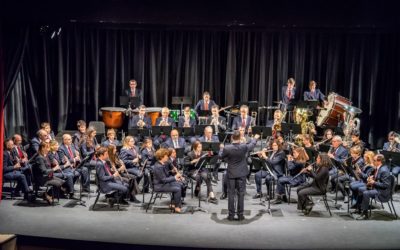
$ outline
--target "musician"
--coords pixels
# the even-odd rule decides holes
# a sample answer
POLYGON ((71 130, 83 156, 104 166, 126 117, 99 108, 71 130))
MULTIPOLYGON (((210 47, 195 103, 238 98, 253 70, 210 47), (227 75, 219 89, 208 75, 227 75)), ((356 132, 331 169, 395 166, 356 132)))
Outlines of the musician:
POLYGON ((181 201, 182 193, 182 187, 181 182, 183 177, 179 173, 179 172, 174 175, 170 172, 170 164, 168 164, 170 152, 168 149, 162 148, 156 151, 156 157, 157 161, 154 166, 154 176, 153 180, 154 186, 154 190, 158 192, 172 192, 173 202, 172 206, 173 206, 176 213, 181 213, 182 199, 181 201))
POLYGON ((153 142, 152 142, 151 138, 147 138, 145 139, 144 139, 141 150, 141 160, 143 164, 146 162, 146 164, 145 168, 150 170, 148 171, 152 172, 153 170, 153 166, 156 161, 155 154, 155 150, 153 146, 153 142))
MULTIPOLYGON (((57 141, 55 140, 51 140, 49 146, 50 144, 50 150, 47 156, 48 159, 54 172, 54 176, 59 178, 65 181, 65 183, 68 193, 70 199, 72 199, 74 195, 74 179, 75 175, 73 171, 72 171, 70 167, 63 165, 62 159, 60 156, 60 154, 63 158, 63 154, 59 149, 59 145, 57 141)), ((76 173, 77 176, 79 176, 79 173, 76 173)))
MULTIPOLYGON (((54 175, 54 171, 60 170, 59 166, 52 169, 51 164, 47 156, 50 150, 50 146, 49 143, 41 142, 39 146, 38 152, 38 156, 35 158, 35 162, 32 167, 34 179, 37 186, 50 186, 55 187, 63 191, 67 190, 62 186, 66 183, 64 181, 54 175)), ((52 192, 49 190, 43 193, 43 199, 47 201, 50 205, 53 201, 53 197, 48 194, 52 192)))
POLYGON ((302 140, 305 151, 306 152, 309 159, 308 161, 309 163, 314 162, 318 154, 318 151, 316 150, 314 144, 313 146, 313 141, 311 136, 307 134, 306 134, 302 136, 302 140))
POLYGON ((142 170, 140 166, 140 157, 141 159, 140 153, 137 149, 135 145, 135 141, 133 137, 131 136, 126 136, 123 142, 123 146, 119 155, 119 157, 123 162, 124 163, 126 168, 129 173, 137 177, 138 184, 144 175, 144 180, 142 192, 147 193, 149 190, 149 171, 146 169, 142 170))
POLYGON ((181 171, 182 166, 179 166, 177 157, 177 153, 175 149, 173 148, 169 148, 169 160, 168 162, 169 166, 168 168, 170 172, 173 175, 175 175, 179 173, 182 177, 178 183, 182 186, 182 195, 181 193, 182 200, 182 204, 186 195, 186 191, 188 186, 188 179, 183 173, 183 171, 179 172, 180 169, 181 171))
POLYGON ((13 140, 9 139, 5 139, 4 143, 3 160, 3 176, 4 180, 13 180, 17 181, 17 185, 14 191, 14 196, 20 196, 20 190, 22 190, 24 194, 24 199, 26 199, 30 191, 31 191, 28 185, 27 178, 22 172, 21 169, 22 166, 20 162, 16 160, 14 155, 12 152, 14 145, 13 140))
POLYGON ((206 183, 207 189, 208 200, 213 203, 217 203, 217 200, 213 191, 211 181, 209 177, 208 171, 203 163, 200 169, 200 164, 197 164, 201 158, 209 154, 203 151, 202 150, 202 145, 200 141, 195 141, 192 146, 193 151, 190 151, 185 159, 185 165, 188 170, 188 176, 196 180, 195 195, 197 197, 201 190, 201 185, 203 181, 206 183))
POLYGON ((365 150, 366 146, 365 142, 363 142, 360 138, 360 132, 355 130, 351 132, 351 142, 348 146, 346 142, 343 143, 345 147, 347 147, 351 148, 355 146, 359 146, 361 148, 362 154, 365 150))
POLYGON ((384 165, 386 160, 382 154, 378 154, 374 156, 374 163, 375 171, 374 175, 369 177, 367 180, 367 187, 363 187, 358 189, 357 205, 361 210, 361 215, 356 220, 361 220, 368 219, 368 211, 370 200, 370 198, 377 198, 380 200, 387 200, 390 196, 391 190, 390 176, 390 172, 388 166, 384 165))
MULTIPOLYGON (((383 146, 383 150, 387 151, 396 152, 400 153, 400 135, 393 131, 390 131, 388 135, 388 142, 385 142, 383 146)), ((392 170, 391 168, 392 175, 396 177, 397 178, 400 172, 400 166, 392 164, 392 170)))
POLYGON ((273 120, 268 120, 266 126, 266 127, 270 127, 273 128, 274 126, 274 124, 279 124, 283 122, 284 122, 283 119, 283 112, 281 110, 277 109, 276 111, 275 109, 273 116, 273 120))
POLYGON ((136 197, 139 191, 137 182, 135 176, 128 173, 124 163, 119 159, 117 149, 115 145, 111 144, 107 147, 107 149, 109 157, 107 163, 110 163, 111 169, 111 173, 113 174, 118 171, 120 178, 119 178, 124 184, 129 186, 128 191, 129 198, 131 202, 138 204, 141 203, 136 197))
POLYGON ((331 140, 333 137, 333 130, 331 129, 326 129, 324 132, 323 141, 331 140))
POLYGON ((287 81, 287 85, 282 87, 282 93, 281 91, 282 96, 282 100, 285 109, 290 109, 289 105, 295 98, 296 92, 295 81, 293 78, 289 78, 287 81))
POLYGON ((304 92, 303 96, 305 101, 317 101, 321 102, 321 103, 325 101, 325 95, 320 91, 321 90, 316 88, 317 83, 313 80, 312 79, 309 83, 309 91, 304 91, 304 92))
POLYGON ((20 169, 26 177, 27 179, 28 185, 30 186, 32 185, 31 181, 32 177, 31 165, 29 161, 27 153, 22 145, 22 139, 21 135, 17 134, 14 134, 12 138, 14 144, 14 148, 12 149, 12 153, 19 162, 21 164, 21 168, 20 169))
POLYGON ((215 134, 217 134, 220 132, 224 132, 226 129, 227 128, 226 123, 226 118, 219 115, 219 106, 217 105, 213 105, 211 108, 212 115, 207 119, 207 124, 214 127, 215 134))
POLYGON ((115 202, 118 198, 120 204, 128 205, 128 203, 121 197, 125 197, 128 191, 128 185, 121 181, 119 172, 117 171, 113 173, 111 171, 111 167, 107 161, 109 158, 107 148, 103 147, 99 147, 95 152, 97 160, 96 163, 96 173, 101 190, 105 193, 110 193, 108 192, 116 191, 114 198, 109 198, 108 201, 111 207, 115 202))
POLYGON ((210 98, 210 93, 206 91, 204 92, 203 93, 203 99, 198 101, 198 102, 195 107, 195 111, 198 113, 201 110, 211 110, 211 107, 217 104, 212 100, 210 98))
POLYGON ((47 133, 49 141, 54 140, 55 140, 55 135, 51 128, 51 126, 49 122, 42 122, 40 126, 42 130, 43 128, 47 133))
POLYGON ((38 152, 39 146, 41 142, 45 142, 48 143, 50 142, 48 138, 48 133, 43 129, 39 129, 36 134, 37 136, 31 140, 30 150, 32 155, 37 152, 38 152))
POLYGON ((198 140, 201 142, 219 142, 219 137, 213 134, 213 130, 211 126, 208 126, 204 128, 204 132, 203 136, 201 136, 198 140))
POLYGON ((235 117, 232 124, 232 130, 236 130, 240 127, 242 127, 246 128, 246 131, 249 132, 249 128, 252 126, 254 126, 254 122, 255 122, 252 117, 248 115, 249 111, 249 109, 247 105, 242 105, 240 108, 240 116, 235 117))
POLYGON ((89 127, 86 132, 85 136, 84 137, 82 141, 81 139, 80 150, 83 158, 84 158, 95 152, 95 149, 100 146, 97 141, 96 136, 96 131, 93 127, 89 127))
MULTIPOLYGON (((78 151, 72 143, 72 138, 69 134, 65 134, 61 137, 63 138, 63 142, 58 150, 62 151, 63 155, 65 155, 71 166, 74 172, 78 172, 81 177, 81 182, 83 189, 83 191, 89 192, 90 190, 90 182, 89 169, 85 166, 78 167, 81 160, 80 155, 78 151)), ((64 165, 68 163, 63 161, 62 159, 64 165)), ((60 158, 63 159, 63 157, 60 158)))
POLYGON ((225 147, 222 143, 220 147, 219 158, 223 160, 227 163, 228 194, 228 206, 229 214, 227 218, 230 221, 234 220, 235 212, 237 215, 239 220, 241 221, 245 219, 243 214, 244 208, 244 197, 246 190, 246 177, 248 174, 248 170, 247 166, 246 155, 249 151, 253 150, 256 144, 256 141, 259 137, 259 135, 255 135, 254 139, 252 139, 250 143, 246 144, 240 143, 240 135, 239 131, 234 131, 231 140, 232 140, 232 144, 225 147), (237 192, 237 207, 236 209, 234 203, 235 197, 235 192, 237 192))
POLYGON ((108 147, 110 145, 120 146, 122 145, 120 141, 116 139, 116 131, 113 129, 108 129, 107 132, 107 140, 103 141, 101 145, 101 146, 106 147, 108 147))
MULTIPOLYGON (((361 147, 357 145, 351 148, 350 151, 351 158, 350 159, 350 166, 347 166, 347 162, 345 163, 346 169, 346 170, 349 169, 346 174, 345 172, 339 171, 339 175, 341 175, 337 178, 338 184, 337 182, 338 191, 340 191, 345 199, 344 198, 344 203, 348 202, 347 198, 349 197, 349 190, 345 190, 345 182, 349 182, 352 180, 354 180, 355 176, 351 175, 351 173, 350 169, 349 168, 355 169, 357 166, 359 169, 363 168, 364 164, 364 160, 362 156, 362 151, 361 147)), ((332 181, 333 184, 336 188, 336 179, 335 177, 332 181)))
POLYGON ((184 127, 189 128, 189 127, 193 128, 196 124, 196 120, 190 116, 191 114, 190 112, 191 110, 189 106, 184 107, 183 116, 180 116, 179 119, 178 123, 178 127, 184 127))
POLYGON ((255 175, 255 179, 257 194, 252 198, 255 199, 262 197, 261 189, 262 179, 265 178, 265 182, 267 186, 268 192, 269 194, 271 190, 271 183, 275 175, 279 182, 279 179, 284 176, 285 157, 286 159, 285 153, 282 149, 282 145, 278 140, 273 140, 271 144, 272 152, 268 158, 265 151, 258 153, 258 156, 265 161, 268 166, 270 166, 271 173, 268 171, 262 170, 258 171, 255 175))
POLYGON ((301 171, 307 174, 314 179, 311 183, 307 183, 297 188, 298 201, 297 208, 298 210, 302 210, 304 213, 304 215, 308 215, 311 211, 314 205, 308 195, 320 195, 326 193, 329 177, 329 170, 331 167, 331 161, 326 153, 322 153, 317 156, 316 163, 317 169, 318 170, 314 171, 312 166, 308 166, 301 171))
POLYGON ((137 81, 135 79, 131 79, 129 82, 129 89, 126 89, 125 92, 126 96, 131 97, 138 97, 140 101, 139 105, 143 103, 143 94, 142 90, 137 88, 137 81))
POLYGON ((288 155, 288 159, 287 164, 288 166, 289 176, 283 176, 278 179, 276 191, 277 197, 272 203, 275 204, 281 204, 283 200, 283 202, 287 202, 287 198, 285 192, 285 185, 289 185, 292 187, 296 187, 306 182, 306 177, 305 173, 300 173, 303 168, 305 167, 306 163, 309 159, 304 148, 300 147, 294 149, 292 155, 288 155))
POLYGON ((172 131, 171 129, 170 137, 163 143, 162 147, 167 148, 186 148, 186 144, 185 139, 179 136, 179 134, 178 130, 174 129, 172 131))
POLYGON ((333 165, 333 167, 329 172, 331 179, 332 188, 331 191, 332 193, 335 192, 336 186, 334 181, 337 177, 338 172, 338 168, 341 168, 345 161, 348 157, 348 151, 342 144, 342 139, 340 136, 336 135, 332 138, 331 143, 331 147, 328 153, 328 157, 334 160, 333 165))
POLYGON ((132 116, 129 121, 129 128, 146 128, 150 129, 152 125, 152 122, 150 117, 146 115, 146 106, 144 105, 140 105, 139 108, 138 115, 132 116))
POLYGON ((78 132, 76 132, 73 136, 73 143, 75 147, 75 148, 79 148, 80 143, 81 145, 81 140, 83 140, 84 136, 86 133, 87 125, 86 127, 86 122, 84 120, 80 120, 77 122, 77 126, 78 132))
POLYGON ((370 175, 372 175, 375 169, 373 163, 373 161, 375 154, 373 151, 366 151, 363 156, 364 160, 364 165, 362 166, 356 167, 355 171, 356 177, 350 184, 350 189, 352 192, 352 204, 355 204, 351 207, 356 209, 356 202, 359 188, 364 187, 366 187, 367 180, 370 175))

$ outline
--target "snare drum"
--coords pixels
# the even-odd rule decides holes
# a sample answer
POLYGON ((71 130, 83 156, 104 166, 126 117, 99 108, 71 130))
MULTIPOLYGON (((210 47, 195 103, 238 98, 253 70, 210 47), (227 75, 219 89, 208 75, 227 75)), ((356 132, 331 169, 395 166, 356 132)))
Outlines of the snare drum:
POLYGON ((344 119, 343 115, 345 111, 344 107, 348 105, 350 107, 352 102, 350 100, 335 93, 330 93, 327 98, 328 102, 329 103, 325 106, 325 110, 321 110, 317 118, 317 125, 320 126, 332 126, 334 127, 338 125, 339 121, 344 121, 344 119))
POLYGON ((116 128, 114 129, 120 128, 123 124, 123 119, 125 115, 126 110, 125 108, 113 107, 102 107, 100 110, 102 114, 103 122, 104 122, 106 127, 111 128, 116 128))
POLYGON ((152 126, 155 126, 157 118, 160 117, 162 108, 158 107, 148 107, 150 108, 146 108, 146 112, 151 119, 152 123, 152 126))

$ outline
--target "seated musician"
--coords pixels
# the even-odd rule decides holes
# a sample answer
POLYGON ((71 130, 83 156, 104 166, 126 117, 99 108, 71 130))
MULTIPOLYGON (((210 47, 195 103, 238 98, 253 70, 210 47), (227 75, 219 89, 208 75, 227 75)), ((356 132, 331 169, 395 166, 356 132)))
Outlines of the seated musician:
POLYGON ((287 109, 291 110, 290 104, 295 98, 296 92, 295 81, 293 78, 289 78, 287 81, 287 85, 283 86, 282 89, 281 93, 282 101, 284 106, 282 107, 286 110, 287 109))
MULTIPOLYGON (((344 202, 346 203, 348 202, 347 198, 349 197, 349 190, 345 190, 345 182, 350 182, 350 180, 353 180, 355 176, 352 176, 351 172, 347 171, 348 168, 346 168, 347 173, 343 172, 344 171, 339 171, 339 175, 337 179, 338 183, 336 185, 336 178, 333 178, 332 183, 335 188, 337 185, 339 191, 342 193, 343 197, 345 197, 344 202)), ((364 166, 364 160, 362 156, 362 150, 359 146, 355 146, 350 149, 350 151, 351 159, 350 157, 351 163, 350 161, 351 166, 347 166, 354 169, 355 169, 357 165, 360 169, 364 166)), ((345 166, 349 163, 345 162, 345 166)))
MULTIPOLYGON (((50 150, 47 156, 53 170, 53 172, 54 176, 61 179, 65 181, 65 184, 67 188, 68 194, 70 199, 73 198, 74 194, 74 179, 75 175, 71 168, 67 166, 63 165, 62 157, 64 157, 63 153, 59 150, 59 145, 57 141, 55 140, 51 140, 49 146, 50 144, 50 150)), ((76 172, 77 177, 80 174, 76 172)), ((64 161, 67 162, 69 161, 64 161)))
POLYGON ((358 193, 356 206, 361 210, 361 215, 356 220, 361 220, 368 219, 368 211, 370 202, 370 198, 376 198, 382 201, 387 200, 390 196, 391 190, 390 175, 390 171, 387 165, 385 165, 385 160, 384 155, 380 154, 374 155, 374 165, 375 171, 374 175, 369 176, 367 180, 367 187, 363 187, 358 189, 358 193))
MULTIPOLYGON (((204 128, 204 134, 198 140, 198 141, 203 142, 219 142, 219 137, 213 134, 213 130, 211 126, 208 126, 204 128)), ((213 168, 212 176, 212 180, 214 183, 218 182, 219 178, 218 177, 218 172, 220 165, 221 164, 217 162, 213 162, 212 166, 213 168)))
POLYGON ((303 96, 305 101, 314 101, 325 102, 325 95, 320 91, 321 90, 316 88, 317 83, 313 80, 312 79, 309 83, 309 91, 304 91, 304 92, 303 96))
MULTIPOLYGON (((60 169, 59 165, 52 169, 51 164, 48 158, 48 154, 50 150, 50 146, 49 143, 41 142, 39 146, 38 155, 35 159, 35 162, 32 167, 33 174, 35 182, 37 187, 42 186, 52 186, 52 188, 56 187, 63 191, 67 190, 62 186, 66 183, 63 180, 55 176, 54 177, 54 172, 60 169)), ((46 200, 50 205, 53 201, 53 197, 48 194, 52 192, 49 190, 43 193, 43 199, 46 200)))
POLYGON ((119 157, 125 165, 126 168, 128 172, 129 173, 137 177, 138 184, 144 175, 144 181, 143 185, 142 192, 147 193, 149 190, 149 175, 148 171, 140 166, 140 161, 141 157, 140 153, 136 147, 134 138, 131 136, 126 136, 123 142, 123 146, 119 155, 119 157))
POLYGON ((140 104, 144 103, 143 102, 143 94, 142 90, 137 88, 137 81, 135 79, 131 79, 129 82, 129 89, 126 89, 125 91, 125 95, 129 97, 138 97, 140 101, 140 104))
POLYGON ((191 114, 190 112, 191 110, 189 106, 184 107, 183 116, 180 116, 179 119, 178 123, 178 127, 182 127, 189 128, 189 127, 194 128, 194 127, 196 124, 196 120, 190 116, 191 114))
POLYGON ((185 148, 186 151, 186 144, 185 139, 179 136, 179 134, 178 130, 174 129, 172 130, 171 131, 170 136, 161 146, 165 148, 185 148))
POLYGON ((62 157, 61 156, 62 164, 63 165, 69 164, 71 167, 72 171, 79 173, 81 177, 81 183, 84 191, 89 192, 90 190, 90 180, 89 171, 87 167, 85 166, 81 166, 78 168, 79 164, 81 160, 80 154, 79 152, 72 143, 72 137, 68 134, 64 134, 62 138, 63 138, 63 142, 60 147, 59 149, 66 158, 62 157))
POLYGON ((282 120, 284 119, 283 116, 283 112, 280 110, 278 109, 274 111, 273 120, 268 120, 266 125, 267 127, 271 127, 271 128, 275 125, 273 124, 277 124, 285 121, 282 120))
POLYGON ((17 134, 14 134, 12 138, 14 145, 14 149, 13 147, 12 152, 16 157, 21 165, 20 169, 22 172, 26 177, 29 186, 33 185, 32 184, 31 182, 32 178, 31 164, 29 162, 28 155, 23 146, 22 145, 22 139, 21 135, 17 134))
POLYGON ((313 146, 313 141, 311 136, 307 134, 302 136, 303 145, 309 159, 308 162, 310 163, 315 161, 317 154, 318 156, 318 151, 316 150, 314 144, 313 146))
POLYGON ((157 161, 154 166, 154 173, 153 177, 154 189, 157 192, 172 192, 173 206, 176 213, 180 213, 182 204, 182 186, 181 182, 183 177, 179 173, 179 172, 174 175, 170 172, 170 168, 169 159, 170 152, 167 148, 162 148, 156 151, 156 157, 157 161))
POLYGON ((141 160, 142 164, 145 164, 145 170, 148 171, 152 172, 153 170, 153 166, 156 161, 155 154, 155 150, 153 146, 153 143, 151 138, 148 138, 144 139, 140 152, 141 154, 141 160))
POLYGON ((109 158, 108 152, 107 148, 103 147, 98 147, 95 153, 96 155, 96 173, 100 188, 104 193, 108 193, 114 191, 116 191, 113 198, 108 198, 108 201, 111 207, 115 203, 117 199, 120 204, 128 204, 123 198, 128 192, 128 185, 121 180, 121 177, 118 171, 112 173, 110 163, 107 162, 109 158))
POLYGON ((152 122, 150 117, 146 115, 146 106, 144 105, 140 105, 138 109, 138 115, 132 116, 129 121, 129 128, 151 128, 152 122))
POLYGON ((37 153, 39 148, 40 143, 43 142, 49 143, 50 142, 48 138, 48 133, 43 129, 39 129, 36 134, 37 136, 31 140, 30 150, 31 154, 31 156, 35 153, 37 153))
POLYGON ((42 122, 40 125, 41 129, 44 129, 47 133, 49 141, 54 140, 55 140, 55 135, 51 128, 51 126, 49 122, 42 122))
POLYGON ((269 157, 267 156, 265 151, 260 152, 258 155, 261 159, 263 159, 270 168, 273 173, 268 172, 270 171, 262 170, 258 171, 255 175, 255 179, 256 187, 257 194, 252 198, 256 199, 262 197, 261 187, 262 183, 262 179, 265 178, 265 182, 268 190, 268 194, 270 194, 272 181, 275 177, 279 181, 280 178, 284 176, 285 157, 286 159, 285 153, 282 149, 282 144, 277 141, 278 140, 273 140, 271 144, 272 151, 269 157))
POLYGON ((365 142, 363 142, 360 138, 360 132, 356 130, 353 130, 351 134, 351 141, 349 145, 345 142, 342 144, 346 147, 351 148, 355 146, 359 146, 361 148, 362 152, 362 154, 365 150, 366 146, 365 142))
POLYGON ((283 200, 283 202, 287 202, 287 198, 285 193, 285 185, 289 185, 292 187, 296 187, 306 182, 306 175, 299 172, 305 167, 306 163, 309 159, 304 148, 300 147, 294 149, 292 155, 288 154, 288 160, 287 164, 288 166, 289 176, 283 176, 278 179, 276 190, 277 198, 271 203, 276 204, 281 204, 283 200))
POLYGON ((85 121, 84 120, 80 120, 77 122, 77 126, 78 132, 76 132, 73 136, 73 143, 76 149, 77 148, 78 150, 80 143, 81 145, 81 139, 82 141, 86 133, 87 126, 85 121))
POLYGON ((216 105, 216 103, 212 100, 210 98, 210 93, 206 91, 204 92, 203 93, 203 99, 198 101, 198 102, 194 108, 197 113, 201 110, 211 110, 212 106, 216 105))
POLYGON ((238 127, 242 127, 246 128, 246 132, 250 132, 251 130, 251 126, 254 126, 255 121, 254 121, 253 117, 249 116, 249 109, 247 105, 242 105, 240 108, 240 116, 235 117, 232 124, 232 130, 236 130, 240 128, 238 127))
POLYGON ((2 165, 3 163, 3 176, 4 180, 13 180, 17 181, 17 185, 14 191, 14 196, 20 196, 20 190, 22 190, 24 194, 24 199, 27 198, 29 192, 31 191, 28 185, 27 178, 21 170, 22 166, 23 166, 19 160, 17 160, 15 155, 12 151, 14 147, 13 140, 9 139, 5 139, 4 143, 3 160, 2 165))
POLYGON ((215 133, 216 134, 218 134, 220 132, 224 132, 226 129, 227 128, 226 123, 226 118, 219 115, 219 106, 217 105, 213 105, 211 108, 212 115, 209 118, 208 116, 207 123, 208 125, 213 126, 215 133))
POLYGON ((338 176, 337 177, 338 171, 338 169, 341 169, 344 163, 348 157, 348 151, 342 144, 342 138, 337 135, 332 138, 331 143, 331 147, 328 153, 328 157, 334 160, 332 169, 329 172, 331 179, 331 185, 332 183, 331 189, 332 193, 336 191, 336 186, 334 181, 338 176))
POLYGON ((176 150, 173 148, 169 148, 169 160, 168 162, 169 166, 169 170, 172 175, 175 175, 179 173, 182 177, 179 183, 182 187, 182 193, 181 198, 182 196, 182 201, 183 203, 185 196, 186 198, 186 192, 188 185, 188 177, 183 174, 183 165, 178 163, 177 154, 176 150))
POLYGON ((197 197, 201 190, 201 184, 205 181, 207 188, 207 193, 209 201, 214 203, 218 202, 214 194, 210 178, 209 177, 207 168, 204 164, 201 166, 197 164, 201 157, 208 154, 202 150, 202 145, 200 141, 195 141, 192 146, 193 150, 189 152, 185 160, 185 165, 188 170, 188 176, 196 180, 195 195, 197 197))
POLYGON ((320 153, 316 159, 316 166, 317 170, 315 172, 310 164, 300 172, 308 173, 307 174, 314 179, 311 183, 307 183, 297 188, 298 201, 297 205, 297 209, 303 211, 305 215, 308 215, 311 211, 314 205, 312 201, 309 197, 309 195, 318 195, 325 194, 326 192, 329 179, 329 170, 331 167, 331 162, 329 158, 326 153, 320 153))
POLYGON ((81 154, 83 158, 84 158, 95 152, 95 149, 100 146, 97 141, 96 136, 96 131, 93 127, 89 127, 86 132, 86 133, 84 137, 82 141, 81 139, 80 150, 81 154))
POLYGON ((356 166, 355 171, 356 177, 355 175, 355 180, 353 180, 350 184, 350 188, 352 195, 352 204, 353 204, 352 208, 356 208, 356 205, 355 205, 357 198, 359 188, 366 187, 367 180, 370 175, 372 175, 374 170, 375 170, 373 161, 375 154, 373 151, 366 151, 364 154, 364 165, 362 166, 356 166))
POLYGON ((120 146, 121 144, 121 143, 116 137, 116 131, 113 129, 108 129, 107 132, 107 140, 104 141, 100 144, 104 147, 108 147, 110 145, 120 146))
MULTIPOLYGON (((388 141, 384 143, 383 148, 383 150, 388 151, 400 153, 400 135, 393 131, 390 131, 388 135, 388 141)), ((391 169, 392 175, 398 178, 398 176, 400 172, 400 166, 392 164, 392 168, 391 169)))
POLYGON ((139 191, 138 185, 135 176, 127 172, 127 170, 124 163, 119 159, 116 145, 110 144, 107 148, 109 158, 108 161, 110 164, 111 172, 113 175, 116 171, 117 172, 119 173, 120 177, 119 179, 123 182, 125 186, 128 186, 128 195, 131 202, 136 203, 136 204, 141 203, 136 197, 136 196, 139 191))

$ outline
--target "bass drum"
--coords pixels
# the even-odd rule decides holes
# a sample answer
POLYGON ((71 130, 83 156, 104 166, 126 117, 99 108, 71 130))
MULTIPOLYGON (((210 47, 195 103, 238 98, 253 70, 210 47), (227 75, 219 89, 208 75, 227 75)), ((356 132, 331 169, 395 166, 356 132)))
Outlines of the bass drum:
POLYGON ((102 107, 100 110, 102 114, 103 122, 104 122, 106 127, 111 128, 117 129, 121 127, 123 124, 123 119, 125 115, 126 110, 125 108, 113 107, 102 107))
POLYGON ((325 105, 325 109, 321 110, 317 118, 317 126, 327 126, 336 127, 340 121, 344 121, 344 117, 343 115, 345 112, 344 106, 351 106, 352 102, 348 99, 335 93, 330 93, 327 98, 328 103, 325 105))

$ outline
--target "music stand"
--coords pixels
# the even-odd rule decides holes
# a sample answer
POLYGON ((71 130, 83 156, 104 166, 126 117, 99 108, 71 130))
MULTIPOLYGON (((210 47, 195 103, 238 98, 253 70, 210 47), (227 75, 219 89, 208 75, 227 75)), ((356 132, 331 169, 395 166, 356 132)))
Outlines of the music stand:
POLYGON ((211 110, 198 110, 197 113, 198 120, 199 124, 206 124, 207 120, 207 118, 211 116, 211 110))
POLYGON ((174 96, 176 97, 172 97, 172 105, 180 105, 181 112, 183 113, 184 108, 182 107, 185 105, 191 105, 192 103, 192 98, 190 97, 180 97, 174 96))
POLYGON ((387 162, 389 162, 389 167, 391 172, 393 166, 396 165, 400 165, 400 154, 399 152, 395 152, 383 150, 378 152, 383 155, 384 155, 386 163, 387 162))
MULTIPOLYGON (((89 153, 78 165, 75 169, 74 167, 74 172, 78 169, 85 165, 86 163, 92 159, 94 154, 95 154, 95 151, 94 151, 90 153, 89 153)), ((82 181, 81 179, 80 181, 80 190, 79 199, 76 204, 79 205, 86 207, 86 202, 82 200, 82 192, 83 188, 82 185, 82 181)), ((88 198, 90 198, 90 186, 89 184, 89 189, 88 198)), ((89 178, 90 176, 90 167, 89 169, 89 178)), ((82 177, 82 175, 79 176, 80 180, 82 177)))
MULTIPOLYGON (((271 171, 264 162, 263 160, 257 157, 251 157, 252 163, 255 169, 264 170, 265 170, 271 174, 271 176, 273 176, 271 171)), ((267 199, 268 205, 265 204, 265 201, 262 200, 263 196, 261 191, 261 193, 259 203, 255 203, 254 205, 260 205, 266 207, 267 207, 267 212, 271 215, 272 215, 270 205, 270 196, 268 193, 268 189, 267 191, 267 199)))
POLYGON ((185 148, 175 148, 176 156, 178 164, 179 165, 184 165, 179 161, 185 157, 185 148))
POLYGON ((128 133, 129 135, 138 136, 141 138, 142 137, 150 137, 150 129, 146 128, 133 127, 133 128, 128 129, 128 133))
POLYGON ((328 153, 331 147, 330 145, 322 144, 320 144, 319 147, 319 151, 324 153, 328 153))
POLYGON ((202 124, 200 125, 195 125, 194 128, 194 134, 200 136, 202 136, 204 133, 204 129, 209 126, 211 127, 213 131, 212 134, 214 134, 214 130, 213 126, 202 124))
POLYGON ((294 123, 281 123, 282 134, 290 136, 288 141, 292 142, 293 133, 294 134, 301 134, 301 128, 300 124, 294 123))
POLYGON ((152 126, 151 135, 154 136, 166 135, 170 135, 172 128, 172 126, 152 126))
POLYGON ((260 135, 261 147, 262 148, 263 148, 262 141, 263 137, 265 140, 268 136, 272 136, 272 129, 271 127, 259 126, 255 126, 251 129, 253 136, 254 134, 258 134, 260 135))
POLYGON ((218 153, 220 149, 220 142, 201 142, 202 146, 202 150, 205 151, 210 151, 214 153, 218 153))
POLYGON ((194 129, 191 127, 179 127, 175 128, 177 129, 179 134, 185 137, 188 136, 192 136, 196 135, 194 133, 194 129))
POLYGON ((310 100, 306 101, 301 100, 297 101, 296 106, 297 108, 308 109, 314 109, 318 106, 319 102, 320 101, 314 100, 310 100))
MULTIPOLYGON (((196 173, 192 176, 194 180, 196 177, 205 164, 209 164, 209 162, 210 158, 209 158, 208 154, 203 154, 199 159, 199 160, 195 165, 196 170, 195 171, 194 173, 196 173)), ((208 211, 202 208, 201 205, 201 194, 199 191, 198 198, 198 206, 196 207, 193 206, 191 210, 192 214, 197 211, 208 213, 208 211)))

